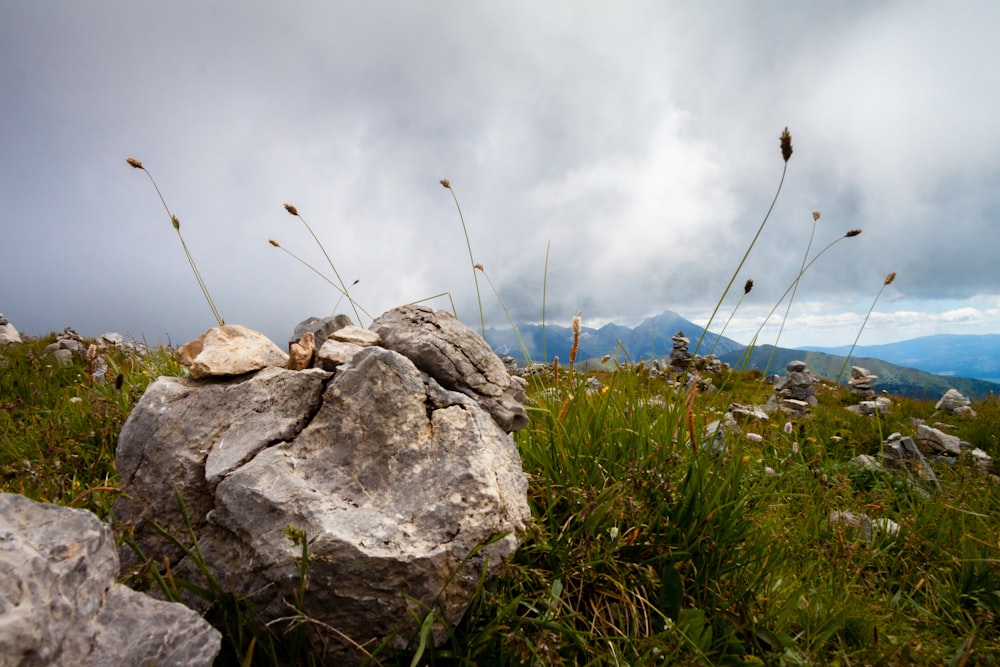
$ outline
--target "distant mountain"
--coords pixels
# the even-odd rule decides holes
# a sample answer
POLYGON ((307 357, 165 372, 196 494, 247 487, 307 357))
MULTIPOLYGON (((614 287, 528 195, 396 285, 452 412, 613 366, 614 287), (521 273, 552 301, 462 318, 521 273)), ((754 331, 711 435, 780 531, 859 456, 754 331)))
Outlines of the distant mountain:
MULTIPOLYGON (((976 378, 993 382, 1000 382, 1000 334, 972 335, 957 335, 941 334, 881 345, 859 346, 854 350, 854 355, 873 358, 943 376, 955 376, 976 378)), ((798 348, 831 354, 846 355, 850 350, 850 346, 833 347, 810 347, 798 348)))
MULTIPOLYGON (((668 356, 672 348, 672 336, 681 331, 691 340, 690 347, 692 353, 703 328, 667 309, 658 315, 648 318, 632 329, 612 322, 598 329, 582 326, 577 361, 602 357, 607 354, 634 362, 660 357, 668 356)), ((535 324, 519 324, 517 333, 509 327, 487 329, 486 340, 497 354, 511 356, 523 363, 526 351, 530 361, 550 361, 557 355, 562 363, 568 362, 573 336, 571 327, 547 325, 543 328, 535 324)), ((727 352, 742 349, 743 345, 734 340, 709 332, 702 343, 700 354, 706 354, 715 347, 715 353, 720 356, 727 352)))
MULTIPOLYGON (((885 391, 892 395, 931 399, 938 399, 950 388, 954 388, 971 398, 984 398, 992 394, 1000 393, 1000 384, 966 377, 948 377, 890 363, 880 359, 857 356, 857 347, 849 365, 867 368, 879 378, 871 383, 876 391, 885 391)), ((784 375, 787 364, 794 360, 804 361, 814 375, 830 381, 835 380, 844 364, 845 357, 820 352, 797 349, 775 348, 769 344, 754 348, 746 368, 765 370, 770 374, 784 375)), ((735 367, 741 365, 744 349, 720 355, 721 359, 735 367)), ((848 381, 850 368, 848 368, 841 379, 842 383, 848 381)), ((851 347, 847 346, 845 354, 851 347)))
MULTIPOLYGON (((937 335, 890 344, 856 347, 849 364, 865 367, 879 377, 873 384, 875 389, 895 395, 919 398, 938 398, 951 387, 972 398, 981 398, 1000 391, 1000 335, 937 335)), ((669 356, 672 346, 672 335, 681 330, 691 341, 689 349, 693 352, 703 329, 673 311, 667 310, 631 328, 610 322, 598 329, 582 326, 577 359, 579 364, 608 355, 620 360, 633 362, 669 356)), ((547 325, 544 329, 535 324, 518 324, 516 333, 511 327, 487 329, 486 339, 497 354, 513 356, 519 363, 525 363, 525 352, 530 361, 551 361, 554 355, 567 364, 573 336, 570 326, 547 325)), ((746 368, 763 370, 775 374, 784 374, 786 365, 793 360, 804 360, 815 375, 831 381, 837 378, 850 347, 789 349, 763 345, 754 349, 746 368)), ((741 364, 745 346, 734 340, 709 332, 702 343, 700 354, 704 355, 713 350, 724 361, 735 367, 741 364)), ((847 382, 849 369, 840 381, 847 382)))

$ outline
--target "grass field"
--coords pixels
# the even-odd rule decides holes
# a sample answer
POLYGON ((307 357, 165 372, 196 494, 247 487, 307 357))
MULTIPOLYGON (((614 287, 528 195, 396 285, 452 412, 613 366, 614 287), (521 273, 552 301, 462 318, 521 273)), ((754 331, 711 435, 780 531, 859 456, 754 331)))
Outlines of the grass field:
MULTIPOLYGON (((536 377, 529 386, 531 424, 515 436, 529 480, 534 523, 521 548, 496 578, 485 582, 447 645, 419 650, 420 629, 415 623, 411 651, 376 651, 373 664, 492 664, 973 665, 1000 664, 1000 485, 967 461, 934 469, 942 485, 932 490, 893 473, 866 469, 850 461, 859 454, 879 455, 882 442, 893 432, 913 435, 915 418, 948 424, 950 432, 996 456, 1000 431, 1000 403, 995 398, 975 404, 978 417, 935 416, 933 402, 896 400, 886 416, 865 418, 843 409, 857 400, 844 388, 819 385, 818 404, 807 417, 743 421, 715 447, 705 431, 733 403, 762 404, 774 390, 753 372, 699 377, 725 389, 693 391, 624 361, 616 370, 595 374, 605 389, 588 389, 584 373, 536 377), (829 522, 836 510, 894 522, 899 530, 875 530, 870 540, 852 527, 829 522)), ((101 355, 108 367, 102 381, 94 377, 94 362, 79 354, 67 368, 42 351, 52 336, 0 348, 0 484, 4 491, 91 510, 105 518, 117 491, 114 452, 118 430, 149 382, 159 374, 182 375, 169 349, 157 348, 144 355, 112 349, 101 355)), ((282 664, 293 639, 257 625, 250 609, 240 607, 237 633, 229 622, 220 664, 282 664)))

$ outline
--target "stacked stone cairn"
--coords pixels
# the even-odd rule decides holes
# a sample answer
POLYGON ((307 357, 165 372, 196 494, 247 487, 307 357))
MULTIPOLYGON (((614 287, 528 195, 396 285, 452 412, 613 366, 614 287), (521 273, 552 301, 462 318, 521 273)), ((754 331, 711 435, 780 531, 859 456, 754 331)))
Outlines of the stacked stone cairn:
POLYGON ((771 397, 765 406, 765 410, 773 411, 779 408, 794 415, 807 415, 810 407, 818 404, 815 387, 816 379, 809 370, 805 362, 797 360, 789 363, 786 367, 787 374, 775 384, 775 396, 771 397))
POLYGON ((863 397, 868 398, 874 395, 874 391, 872 387, 872 381, 879 377, 871 373, 869 369, 858 366, 853 366, 850 371, 850 378, 848 383, 854 393, 863 397))
POLYGON ((975 412, 971 407, 971 401, 960 392, 951 387, 942 397, 935 406, 935 409, 953 415, 976 416, 975 412))
POLYGON ((671 368, 676 371, 683 371, 687 370, 691 363, 692 356, 688 349, 690 342, 689 338, 685 337, 682 331, 678 331, 672 337, 672 349, 669 358, 669 363, 671 368))

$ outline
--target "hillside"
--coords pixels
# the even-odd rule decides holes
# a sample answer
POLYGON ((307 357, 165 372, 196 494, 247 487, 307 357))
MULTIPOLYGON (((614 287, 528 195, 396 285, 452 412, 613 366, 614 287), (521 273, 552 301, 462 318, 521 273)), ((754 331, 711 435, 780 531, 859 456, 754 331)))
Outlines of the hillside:
MULTIPOLYGON (((692 352, 703 328, 668 309, 658 315, 648 318, 633 328, 611 323, 597 329, 582 326, 577 360, 599 358, 609 354, 635 362, 669 355, 672 345, 672 336, 681 330, 691 341, 692 352)), ((547 325, 543 328, 536 324, 518 324, 518 332, 509 327, 487 329, 486 339, 494 351, 501 356, 510 355, 523 364, 526 349, 530 361, 551 361, 555 355, 564 363, 568 360, 573 338, 572 330, 569 326, 547 325)), ((709 332, 702 344, 702 353, 707 353, 714 347, 717 355, 744 348, 742 344, 734 340, 709 332)))
MULTIPOLYGON (((1000 385, 977 379, 962 377, 948 377, 898 365, 874 358, 856 356, 851 357, 850 365, 868 368, 878 379, 872 383, 876 391, 885 391, 893 395, 921 398, 936 399, 949 389, 953 388, 972 398, 984 398, 992 394, 1000 393, 1000 385)), ((767 373, 783 374, 785 367, 790 361, 798 359, 806 362, 814 375, 833 381, 843 366, 845 357, 822 352, 777 348, 767 373)), ((769 345, 756 347, 746 368, 764 370, 774 347, 769 345)), ((743 350, 720 355, 723 361, 735 366, 740 363, 743 350)), ((845 383, 849 375, 849 367, 841 381, 845 383)))
MULTIPOLYGON (((855 347, 855 356, 874 358, 944 376, 970 377, 1000 383, 1000 334, 972 335, 939 334, 886 344, 855 347)), ((810 346, 799 348, 836 355, 848 354, 851 346, 819 347, 810 346)))

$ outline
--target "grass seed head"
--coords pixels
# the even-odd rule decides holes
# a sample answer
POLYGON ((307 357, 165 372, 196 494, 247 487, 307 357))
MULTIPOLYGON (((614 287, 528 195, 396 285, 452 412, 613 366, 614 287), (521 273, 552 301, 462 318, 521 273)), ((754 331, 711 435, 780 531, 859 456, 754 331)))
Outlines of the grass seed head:
POLYGON ((861 234, 863 230, 859 229, 851 229, 845 234, 845 238, 849 238, 857 236, 861 234))
POLYGON ((439 181, 442 186, 447 189, 451 189, 451 184, 449 179, 442 179, 439 181))
POLYGON ((174 229, 179 231, 180 227, 179 219, 178 219, 176 215, 171 214, 171 222, 174 228, 174 229))
POLYGON ((889 285, 895 280, 896 276, 896 272, 890 272, 886 277, 884 281, 884 286, 888 286, 889 285))
POLYGON ((821 217, 821 213, 818 211, 814 211, 812 214, 814 222, 818 221, 821 217))
POLYGON ((138 169, 144 169, 143 163, 137 159, 133 157, 127 157, 126 162, 132 167, 138 169))
POLYGON ((787 127, 786 127, 780 136, 780 145, 782 156, 785 162, 789 160, 793 152, 793 148, 791 142, 791 136, 787 127))
POLYGON ((272 246, 281 248, 280 247, 279 243, 275 240, 273 239, 269 239, 268 241, 272 246))
POLYGON ((754 285, 754 283, 752 279, 748 279, 745 284, 744 287, 744 294, 748 294, 752 289, 754 285))
POLYGON ((290 204, 285 203, 284 206, 285 210, 290 214, 294 216, 298 216, 298 212, 296 207, 290 204))

